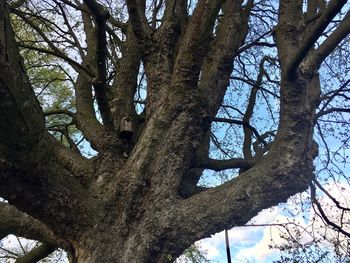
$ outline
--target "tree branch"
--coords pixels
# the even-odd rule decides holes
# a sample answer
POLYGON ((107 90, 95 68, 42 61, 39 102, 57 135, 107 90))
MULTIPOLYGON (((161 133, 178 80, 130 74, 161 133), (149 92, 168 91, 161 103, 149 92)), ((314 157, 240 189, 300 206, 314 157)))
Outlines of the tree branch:
POLYGON ((37 144, 44 132, 44 116, 38 101, 33 92, 29 83, 17 45, 14 39, 14 34, 11 27, 7 9, 2 4, 0 10, 1 14, 5 14, 5 19, 0 20, 0 69, 0 92, 1 96, 0 107, 0 150, 8 156, 17 156, 18 151, 28 150, 32 147, 37 144))
POLYGON ((84 51, 81 45, 79 40, 73 30, 72 26, 71 26, 67 17, 66 12, 62 5, 57 1, 55 0, 55 2, 58 6, 59 7, 63 17, 65 23, 68 29, 69 34, 71 35, 75 43, 75 44, 79 51, 80 56, 83 57, 84 55, 84 51))
POLYGON ((114 125, 116 129, 119 129, 121 119, 126 116, 129 116, 135 119, 137 115, 135 110, 134 99, 135 94, 137 87, 137 82, 140 64, 140 53, 139 46, 136 38, 130 25, 126 31, 126 39, 121 46, 123 56, 117 61, 116 66, 116 73, 111 86, 110 99, 111 110, 114 118, 114 125))
POLYGON ((0 236, 6 236, 10 234, 13 234, 17 236, 40 241, 42 242, 55 244, 58 242, 58 238, 41 222, 25 213, 18 210, 13 206, 8 204, 9 203, 0 202, 0 236))
MULTIPOLYGON (((243 153, 245 158, 251 158, 253 157, 251 152, 252 140, 252 134, 253 130, 251 128, 249 123, 251 118, 252 118, 256 101, 257 91, 258 91, 254 86, 251 90, 247 107, 243 117, 243 122, 247 124, 248 125, 243 125, 244 138, 243 145, 243 153)), ((256 82, 255 82, 258 87, 262 85, 262 82, 265 71, 264 68, 264 62, 269 58, 265 56, 266 57, 263 57, 259 65, 259 71, 256 82)), ((266 142, 263 139, 262 142, 266 142)))
POLYGON ((76 114, 68 110, 64 109, 56 109, 52 110, 48 110, 44 112, 44 114, 45 116, 56 115, 62 114, 67 115, 72 118, 73 122, 76 123, 76 114))
POLYGON ((151 29, 149 25, 145 16, 144 7, 145 3, 144 0, 128 0, 126 1, 128 10, 129 17, 135 37, 140 41, 144 40, 148 34, 149 35, 151 33, 151 29))
POLYGON ((317 65, 320 65, 324 60, 339 44, 349 33, 350 35, 350 11, 348 11, 346 15, 343 20, 342 20, 338 26, 331 34, 327 39, 323 41, 321 45, 316 49, 313 59, 317 65))
POLYGON ((315 117, 317 119, 325 115, 335 112, 345 112, 350 113, 350 109, 348 108, 342 108, 333 107, 329 108, 329 109, 318 112, 315 117))
POLYGON ((83 67, 78 63, 70 58, 66 55, 58 48, 54 45, 46 35, 37 25, 27 18, 24 14, 19 11, 15 9, 14 8, 13 13, 20 17, 22 20, 30 26, 39 34, 52 50, 52 51, 38 47, 27 45, 22 44, 21 46, 24 47, 32 49, 37 51, 42 52, 56 56, 63 59, 69 63, 72 67, 78 71, 84 70, 83 71, 83 72, 88 74, 88 76, 92 77, 94 76, 91 71, 83 67))
POLYGON ((326 100, 324 104, 323 104, 321 108, 316 115, 316 119, 322 116, 325 111, 327 107, 340 93, 345 91, 347 87, 350 82, 350 79, 347 80, 347 81, 342 84, 339 88, 335 90, 325 94, 325 95, 321 97, 322 100, 326 100))
POLYGON ((274 47, 276 46, 275 43, 261 42, 259 41, 270 34, 272 34, 273 31, 271 30, 269 30, 258 37, 253 41, 241 47, 237 50, 237 54, 243 53, 245 51, 250 48, 254 46, 261 46, 270 47, 274 47))
POLYGON ((333 197, 319 182, 315 179, 313 179, 314 184, 330 199, 332 200, 332 201, 336 206, 338 208, 342 210, 350 212, 350 208, 345 207, 339 204, 341 203, 333 197))
POLYGON ((184 88, 191 87, 191 88, 195 87, 199 75, 200 69, 203 59, 202 49, 203 47, 203 42, 207 43, 207 39, 213 29, 216 17, 224 1, 222 0, 216 0, 208 1, 202 0, 198 1, 197 5, 188 23, 184 34, 183 39, 176 58, 173 73, 174 76, 172 85, 176 87, 180 87, 184 88))
POLYGON ((243 42, 246 36, 248 28, 248 18, 252 5, 252 1, 249 1, 244 9, 240 6, 240 2, 226 1, 223 7, 223 11, 224 15, 219 22, 216 35, 210 46, 208 54, 205 57, 202 68, 201 77, 199 84, 199 88, 206 100, 208 100, 210 114, 214 117, 220 106, 228 85, 233 66, 233 60, 237 53, 237 51, 243 42))
POLYGON ((267 143, 263 138, 262 138, 257 130, 252 126, 248 123, 244 121, 231 119, 221 118, 213 118, 212 120, 215 122, 223 122, 231 124, 235 124, 242 125, 246 127, 252 131, 259 141, 265 145, 266 147, 267 143))
POLYGON ((120 28, 123 33, 125 33, 127 30, 127 26, 128 28, 127 24, 120 21, 119 21, 113 17, 111 15, 108 20, 111 24, 112 25, 118 28, 120 28))
POLYGON ((35 263, 42 259, 46 258, 48 256, 56 250, 57 248, 56 246, 52 244, 45 243, 33 249, 22 257, 16 259, 15 263, 35 263))
POLYGON ((294 72, 318 39, 329 24, 336 15, 342 8, 347 2, 347 0, 333 0, 328 3, 326 8, 314 26, 311 30, 306 36, 303 40, 299 48, 296 52, 292 57, 288 64, 287 69, 287 76, 293 76, 294 72))
MULTIPOLYGON (((341 233, 347 237, 350 238, 350 233, 346 231, 340 226, 330 220, 327 216, 321 205, 317 199, 316 196, 316 190, 314 185, 312 184, 310 184, 311 199, 313 203, 314 204, 315 204, 319 213, 319 215, 326 223, 332 227, 337 231, 341 233)), ((316 213, 318 214, 317 211, 316 213)))
MULTIPOLYGON (((188 19, 187 2, 186 0, 166 0, 165 3, 165 8, 164 15, 162 19, 162 24, 164 24, 168 22, 168 21, 172 21, 179 24, 181 31, 184 29, 185 24, 186 24, 188 19)), ((165 0, 161 0, 159 4, 164 1, 165 0)))
POLYGON ((24 43, 19 43, 19 46, 23 48, 37 51, 41 53, 47 54, 55 56, 64 60, 68 63, 78 72, 85 74, 87 78, 92 78, 95 76, 93 72, 89 69, 85 67, 79 63, 73 60, 67 56, 60 52, 58 52, 50 50, 32 45, 22 44, 24 43))
MULTIPOLYGON (((35 168, 34 163, 28 165, 23 169, 2 158, 0 160, 0 195, 6 199, 17 208, 29 214, 43 222, 56 234, 54 235, 76 238, 78 228, 81 229, 81 226, 90 227, 94 224, 95 214, 98 209, 97 201, 91 197, 87 191, 68 172, 51 160, 48 160, 35 168)), ((45 151, 43 148, 38 151, 44 151, 43 154, 49 155, 50 151, 45 151)), ((41 159, 46 160, 42 155, 41 159)), ((33 151, 35 156, 37 151, 33 151)))
POLYGON ((68 172, 55 162, 52 154, 53 150, 44 131, 44 116, 26 75, 13 34, 6 5, 0 4, 0 13, 6 16, 0 20, 0 69, 0 93, 2 98, 0 106, 0 195, 20 209, 48 224, 59 233, 60 230, 70 232, 68 236, 76 235, 72 229, 83 222, 87 224, 93 220, 94 215, 90 209, 95 205, 96 201, 92 200, 87 192, 68 172), (75 211, 80 211, 81 218, 76 217, 75 211), (84 218, 88 213, 90 218, 84 218), (67 221, 70 213, 71 219, 67 221))
POLYGON ((96 41, 95 53, 97 73, 92 83, 95 90, 96 100, 100 110, 102 120, 105 126, 112 129, 113 125, 113 122, 108 102, 107 93, 108 84, 107 83, 107 68, 106 63, 108 52, 107 48, 106 29, 106 22, 110 15, 109 14, 102 5, 93 0, 84 0, 84 2, 93 15, 96 24, 95 43, 96 41))
POLYGON ((227 169, 232 169, 241 168, 248 169, 252 167, 256 164, 256 161, 250 160, 246 160, 242 158, 237 158, 222 160, 217 160, 209 158, 205 159, 201 159, 194 163, 193 166, 196 167, 218 171, 221 171, 227 169))
MULTIPOLYGON (((289 153, 284 154, 276 149, 267 155, 261 162, 250 169, 240 174, 232 180, 217 187, 211 188, 189 198, 185 199, 171 207, 172 221, 173 228, 179 228, 184 237, 188 240, 194 235, 196 236, 191 241, 208 236, 224 229, 243 225, 263 209, 267 208, 282 202, 286 201, 288 197, 302 191, 306 190, 313 175, 313 167, 310 160, 309 164, 305 163, 301 156, 295 157, 291 161, 289 153), (182 224, 187 217, 192 217, 188 224, 182 224)), ((285 147, 291 147, 290 143, 284 141, 285 147)))

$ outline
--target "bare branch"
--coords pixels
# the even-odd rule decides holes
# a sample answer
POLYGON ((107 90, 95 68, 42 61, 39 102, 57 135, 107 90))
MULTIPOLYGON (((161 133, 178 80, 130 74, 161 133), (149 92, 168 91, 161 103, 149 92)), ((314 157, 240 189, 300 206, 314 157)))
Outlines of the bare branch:
POLYGON ((350 208, 345 207, 341 206, 339 201, 334 198, 322 185, 315 179, 313 181, 316 186, 320 189, 321 189, 322 192, 326 194, 326 196, 332 200, 332 201, 336 206, 336 207, 345 211, 350 211, 350 208))
POLYGON ((82 46, 81 47, 80 42, 77 37, 73 30, 73 29, 70 24, 67 17, 66 12, 62 6, 61 4, 56 1, 55 1, 58 6, 60 9, 66 25, 68 29, 68 31, 72 37, 79 51, 81 57, 85 56, 84 55, 84 52, 82 46))
POLYGON ((20 18, 34 29, 39 34, 52 50, 42 49, 44 48, 29 45, 21 44, 22 47, 29 48, 37 51, 42 52, 49 54, 54 55, 65 60, 74 68, 78 70, 82 70, 86 73, 91 77, 95 75, 90 72, 90 71, 83 67, 78 63, 70 58, 66 55, 58 48, 54 45, 46 35, 37 25, 27 18, 24 14, 17 10, 13 10, 13 13, 20 17, 20 18))
POLYGON ((106 61, 108 53, 107 47, 106 30, 106 22, 110 15, 109 14, 102 5, 93 0, 84 0, 84 2, 87 6, 93 15, 96 22, 96 32, 95 36, 96 46, 95 53, 97 69, 97 73, 95 78, 93 79, 92 83, 95 89, 96 98, 104 125, 109 128, 113 128, 113 122, 108 102, 107 95, 107 70, 106 61))
MULTIPOLYGON (((253 87, 250 94, 247 107, 243 117, 243 122, 249 125, 250 119, 252 118, 255 105, 256 101, 257 92, 258 90, 254 87, 253 87)), ((252 130, 249 126, 245 125, 243 127, 244 136, 243 147, 243 153, 245 158, 252 158, 251 148, 252 144, 252 130)), ((261 61, 259 65, 259 71, 256 82, 256 86, 261 86, 263 78, 265 72, 264 67, 264 62, 269 58, 265 56, 261 61)), ((264 140, 261 141, 264 142, 264 140)))
POLYGON ((43 48, 37 46, 24 44, 23 43, 19 43, 19 45, 20 47, 28 49, 37 51, 41 53, 52 55, 62 59, 69 63, 77 72, 80 72, 86 75, 87 77, 92 78, 96 75, 89 69, 85 67, 79 63, 72 59, 67 56, 61 52, 54 51, 43 48))
POLYGON ((272 30, 271 30, 264 33, 258 37, 252 42, 245 45, 241 47, 237 50, 237 54, 243 53, 245 51, 250 48, 254 46, 260 46, 273 47, 277 46, 273 43, 263 42, 259 41, 273 32, 272 30))
POLYGON ((64 109, 58 109, 56 110, 48 110, 44 112, 45 117, 46 116, 62 114, 70 116, 74 121, 76 118, 76 114, 68 110, 64 109))
POLYGON ((248 169, 255 165, 256 161, 250 160, 246 160, 242 158, 237 158, 221 160, 217 160, 209 158, 205 159, 201 159, 194 163, 194 167, 204 168, 205 169, 209 169, 217 171, 221 171, 227 169, 232 169, 241 168, 248 169))
POLYGON ((327 39, 323 41, 321 45, 316 49, 314 57, 314 60, 317 65, 320 65, 324 60, 339 44, 349 33, 350 35, 350 11, 348 11, 346 15, 343 20, 342 20, 338 26, 331 34, 327 39))
MULTIPOLYGON (((342 227, 335 223, 330 220, 327 216, 318 200, 317 201, 316 194, 316 190, 314 185, 312 184, 310 184, 311 199, 313 203, 314 204, 315 204, 319 213, 319 215, 326 223, 332 227, 337 231, 343 234, 347 237, 350 238, 350 233, 344 230, 342 227)), ((316 213, 318 214, 317 211, 316 213)))
POLYGON ((287 76, 293 76, 293 74, 314 44, 324 31, 332 20, 338 13, 347 2, 347 0, 331 0, 328 4, 326 8, 312 29, 308 33, 297 51, 293 56, 291 61, 289 61, 287 68, 287 76))
POLYGON ((29 239, 37 240, 43 242, 53 243, 57 243, 57 237, 41 222, 28 215, 25 213, 18 210, 13 206, 8 204, 9 203, 0 202, 0 236, 6 236, 12 234, 29 239))
MULTIPOLYGON (((40 169, 28 168, 29 164, 23 169, 1 158, 0 161, 0 195, 18 208, 43 222, 54 231, 73 238, 75 234, 73 228, 82 224, 88 227, 92 225, 96 216, 94 214, 98 209, 97 201, 93 199, 82 185, 64 169, 52 160, 45 160, 48 158, 40 155, 40 159, 46 162, 40 164, 40 169), (55 182, 49 185, 47 181, 55 182)), ((35 149, 32 153, 33 157, 37 157, 35 149)), ((48 156, 50 151, 42 152, 48 156)))
POLYGON ((149 25, 145 16, 145 12, 144 8, 145 2, 144 0, 127 0, 128 13, 130 18, 131 25, 136 38, 139 40, 143 40, 151 33, 151 29, 149 25))
POLYGON ((327 99, 325 103, 324 103, 322 107, 316 115, 316 119, 324 114, 321 113, 324 112, 329 104, 342 92, 346 90, 347 87, 350 82, 350 79, 349 79, 344 83, 339 87, 339 88, 334 91, 333 91, 330 93, 326 94, 326 96, 322 96, 321 99, 327 99))
POLYGON ((173 76, 175 76, 173 85, 176 87, 193 87, 199 75, 202 58, 201 50, 204 41, 207 42, 207 39, 211 32, 214 26, 215 19, 224 1, 222 0, 216 0, 208 1, 202 0, 198 2, 193 14, 186 28, 181 46, 177 55, 175 62, 173 76), (204 16, 206 19, 202 20, 204 16))
POLYGON ((244 121, 231 119, 221 118, 213 118, 213 121, 218 122, 223 122, 227 123, 234 124, 242 125, 248 128, 252 131, 259 141, 263 143, 266 147, 267 143, 263 138, 262 138, 257 130, 252 126, 248 123, 244 121))
POLYGON ((350 113, 350 109, 348 108, 344 108, 332 107, 325 110, 321 111, 316 114, 315 118, 317 119, 325 115, 335 112, 343 112, 350 113))
POLYGON ((33 249, 22 257, 16 259, 15 263, 35 263, 42 259, 46 258, 48 256, 57 249, 57 246, 56 246, 52 244, 44 243, 33 249))
MULTIPOLYGON (((252 5, 252 1, 248 1, 247 6, 243 8, 240 2, 226 1, 223 7, 223 11, 224 15, 218 25, 217 32, 215 38, 210 45, 209 51, 206 55, 202 65, 201 79, 199 83, 199 89, 208 101, 210 115, 215 116, 219 108, 228 85, 233 65, 233 60, 236 55, 238 49, 244 41, 248 30, 248 19, 252 5), (220 71, 220 75, 216 73, 220 71)), ((199 64, 200 60, 195 62, 199 64)))

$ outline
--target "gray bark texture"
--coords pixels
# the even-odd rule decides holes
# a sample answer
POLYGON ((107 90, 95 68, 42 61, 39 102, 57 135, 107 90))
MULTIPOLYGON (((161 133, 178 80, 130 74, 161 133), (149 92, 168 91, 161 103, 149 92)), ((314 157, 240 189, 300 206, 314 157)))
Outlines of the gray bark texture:
MULTIPOLYGON (((320 102, 320 83, 318 71, 321 63, 349 32, 349 16, 345 19, 328 39, 317 50, 314 46, 315 42, 346 1, 333 1, 306 26, 301 1, 281 0, 278 9, 278 22, 272 33, 281 71, 279 86, 280 98, 278 129, 273 141, 259 157, 252 153, 254 131, 250 123, 257 90, 251 93, 251 101, 240 125, 244 125, 244 156, 226 160, 209 159, 210 128, 223 102, 234 68, 234 61, 248 44, 247 40, 250 30, 249 21, 255 1, 213 0, 198 0, 193 13, 189 13, 186 0, 154 1, 161 6, 161 23, 158 15, 150 19, 146 12, 146 0, 126 0, 128 21, 119 21, 101 4, 93 0, 79 1, 52 1, 73 8, 80 14, 87 45, 76 45, 82 59, 74 62, 49 39, 41 38, 48 43, 46 52, 66 61, 78 74, 74 80, 75 112, 69 112, 77 128, 99 154, 88 160, 75 147, 67 147, 53 137, 45 125, 45 115, 35 95, 24 66, 10 21, 10 12, 20 17, 26 15, 13 3, 11 7, 4 0, 0 1, 0 195, 9 202, 0 204, 0 237, 12 233, 44 242, 43 253, 49 253, 54 247, 61 247, 69 253, 71 262, 84 263, 111 262, 172 262, 195 241, 231 227, 243 225, 262 210, 286 201, 291 196, 307 189, 314 176, 312 144, 316 110, 320 102), (205 168, 219 171, 230 168, 241 169, 239 175, 220 186, 209 188, 196 186, 205 168), (134 98, 137 91, 140 64, 147 78, 147 95, 142 113, 136 112, 134 98), (120 138, 121 122, 126 115, 133 120, 133 137, 120 138), (115 38, 107 45, 118 45, 120 55, 113 54, 107 47, 106 33, 115 38), (107 60, 113 62, 114 74, 108 75, 107 60)), ((44 47, 34 47, 38 51, 44 47)))

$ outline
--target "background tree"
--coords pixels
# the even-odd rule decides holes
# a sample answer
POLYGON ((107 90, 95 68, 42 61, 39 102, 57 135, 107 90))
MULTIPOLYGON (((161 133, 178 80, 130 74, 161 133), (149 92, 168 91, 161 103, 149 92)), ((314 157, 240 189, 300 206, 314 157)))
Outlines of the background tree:
POLYGON ((347 37, 350 31, 350 15, 344 0, 275 1, 203 1, 168 0, 153 1, 131 0, 125 2, 84 0, 12 1, 8 4, 3 0, 0 4, 0 128, 0 196, 9 201, 1 203, 0 214, 3 219, 1 238, 11 233, 40 241, 51 247, 60 247, 68 251, 71 262, 171 262, 195 241, 224 229, 245 224, 261 210, 285 201, 289 197, 310 187, 311 200, 324 221, 349 238, 347 221, 349 209, 333 197, 324 186, 325 180, 332 180, 336 183, 348 182, 348 178, 338 164, 347 164, 349 107, 348 102, 349 67, 347 37), (231 170, 226 183, 212 187, 200 185, 205 169, 217 171, 231 170), (330 220, 316 197, 321 190, 342 213, 338 222, 330 220), (98 154, 89 160, 78 147, 81 139, 85 139, 98 154), (322 166, 315 171, 314 161, 317 155, 322 166), (30 56, 39 53, 36 67, 30 56), (18 46, 27 59, 22 61, 18 46), (25 28, 25 34, 17 28, 25 28))

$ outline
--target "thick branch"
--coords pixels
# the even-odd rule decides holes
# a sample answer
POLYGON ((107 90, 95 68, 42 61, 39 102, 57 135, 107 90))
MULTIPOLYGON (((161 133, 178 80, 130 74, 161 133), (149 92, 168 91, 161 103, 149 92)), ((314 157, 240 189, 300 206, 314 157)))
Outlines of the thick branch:
POLYGON ((247 6, 243 9, 240 4, 240 2, 227 1, 223 8, 224 15, 219 22, 218 29, 216 36, 210 47, 202 66, 201 79, 199 85, 201 92, 207 101, 208 101, 210 114, 214 117, 216 114, 221 104, 228 85, 233 66, 233 60, 237 53, 238 49, 243 42, 247 33, 248 28, 247 26, 250 10, 252 6, 252 1, 248 1, 247 6))
POLYGON ((46 243, 45 243, 33 249, 29 252, 23 256, 19 258, 14 262, 16 263, 35 263, 42 259, 46 258, 48 256, 56 250, 58 248, 54 245, 46 243))
POLYGON ((329 24, 332 20, 347 2, 347 0, 333 0, 329 2, 327 7, 310 32, 309 31, 296 53, 292 57, 288 64, 287 69, 287 75, 292 76, 294 72, 318 39, 329 24))
POLYGON ((57 239, 51 231, 41 222, 37 220, 25 213, 18 210, 13 206, 8 204, 9 203, 0 202, 0 236, 6 236, 10 234, 13 234, 17 236, 40 241, 48 243, 57 243, 57 239))
POLYGON ((93 80, 93 85, 95 89, 96 98, 104 125, 110 128, 113 128, 113 123, 110 109, 108 104, 107 93, 107 68, 106 63, 108 52, 107 48, 106 29, 106 24, 109 14, 102 5, 93 0, 85 0, 84 2, 87 6, 93 15, 96 23, 96 28, 95 39, 96 45, 95 49, 96 67, 97 71, 96 76, 93 80))
POLYGON ((230 227, 243 225, 263 209, 267 208, 282 202, 286 201, 289 196, 307 189, 308 183, 311 179, 312 175, 312 163, 307 164, 297 158, 293 158, 293 160, 288 160, 288 155, 283 155, 282 159, 280 153, 276 152, 256 166, 241 174, 231 181, 220 186, 202 192, 183 201, 179 206, 175 206, 172 210, 174 212, 173 225, 179 227, 184 235, 188 238, 192 236, 196 236, 202 238, 214 233, 230 227), (183 222, 190 222, 187 224, 183 224, 183 222))
POLYGON ((221 171, 226 169, 230 169, 241 168, 248 169, 252 167, 255 163, 255 161, 250 160, 246 160, 242 158, 237 158, 222 160, 217 160, 209 158, 205 159, 202 159, 197 161, 194 165, 196 167, 218 171, 221 171))
POLYGON ((108 20, 112 25, 118 28, 120 28, 123 33, 125 33, 127 30, 127 26, 128 28, 127 24, 120 21, 111 16, 110 16, 108 20))
MULTIPOLYGON (((39 167, 35 168, 34 163, 23 169, 1 158, 0 167, 0 195, 6 199, 17 208, 39 219, 47 225, 56 235, 68 238, 76 238, 82 228, 91 227, 96 215, 97 207, 96 200, 90 197, 87 191, 69 174, 60 166, 48 159, 45 163, 41 163, 39 167)), ((36 149, 44 155, 50 153, 42 149, 36 149)), ((35 157, 37 151, 33 151, 35 157)), ((42 155, 40 159, 45 159, 42 155)))
POLYGON ((116 63, 116 72, 111 89, 110 95, 111 103, 111 109, 114 119, 114 125, 116 129, 119 128, 120 122, 123 117, 129 116, 135 119, 136 115, 134 101, 134 97, 137 87, 137 82, 139 70, 140 62, 140 56, 139 47, 136 39, 130 25, 127 30, 126 39, 121 46, 123 55, 116 63))
POLYGON ((350 11, 348 11, 346 15, 337 28, 331 34, 320 46, 320 47, 316 49, 314 57, 314 60, 317 65, 320 65, 324 60, 339 44, 349 33, 350 35, 350 11))
POLYGON ((44 117, 40 106, 32 90, 27 76, 24 67, 22 59, 19 54, 18 48, 14 38, 14 34, 10 25, 10 21, 8 15, 8 10, 1 4, 0 9, 0 13, 5 14, 5 18, 0 20, 0 94, 1 98, 0 105, 0 150, 8 156, 17 156, 18 151, 28 150, 36 144, 40 139, 44 131, 44 117))
POLYGON ((85 189, 64 169, 53 160, 52 154, 53 150, 44 131, 44 116, 29 83, 28 78, 24 70, 17 46, 14 39, 14 35, 9 20, 8 11, 5 4, 1 2, 0 13, 6 16, 0 20, 0 72, 0 92, 1 96, 0 107, 0 195, 20 209, 27 212, 46 223, 53 229, 58 232, 66 227, 66 231, 71 233, 67 235, 76 235, 72 229, 83 222, 87 224, 93 220, 93 214, 90 210, 94 205, 95 201, 91 200, 85 189), (76 210, 83 216, 79 219, 75 214, 76 210), (90 214, 88 218, 84 218, 84 214, 90 214), (66 219, 69 213, 71 221, 66 219))
POLYGON ((52 151, 53 157, 56 161, 56 162, 60 164, 73 175, 77 178, 81 178, 85 182, 93 173, 92 167, 90 161, 81 155, 71 150, 56 140, 52 136, 48 135, 48 140, 52 147, 52 151))
MULTIPOLYGON (((187 6, 187 1, 185 0, 166 0, 165 3, 165 8, 164 15, 162 19, 164 24, 171 20, 174 21, 179 22, 181 27, 183 27, 187 21, 188 17, 187 6)), ((159 2, 162 3, 162 1, 159 2)))
POLYGON ((145 3, 144 0, 127 0, 128 13, 130 18, 131 25, 136 38, 141 41, 145 39, 147 35, 151 34, 151 30, 148 24, 147 20, 145 16, 144 7, 145 3))
POLYGON ((213 29, 216 17, 224 1, 222 0, 207 1, 203 0, 198 2, 194 12, 189 21, 175 62, 173 74, 173 85, 176 87, 189 87, 193 88, 196 87, 196 83, 199 75, 201 63, 203 59, 201 49, 203 46, 203 42, 207 40, 213 29))
MULTIPOLYGON (((263 155, 259 163, 236 177, 232 180, 220 186, 206 190, 198 194, 181 201, 170 208, 173 213, 171 221, 177 231, 183 233, 184 241, 199 239, 227 228, 244 224, 259 212, 264 209, 285 201, 291 196, 307 189, 314 175, 312 142, 315 109, 317 105, 318 93, 309 93, 310 89, 317 88, 316 75, 304 83, 305 87, 298 92, 294 92, 299 83, 300 79, 295 79, 293 83, 282 79, 281 84, 283 91, 281 101, 281 112, 279 128, 276 138, 267 154, 263 155)), ((300 78, 306 78, 303 74, 300 78)))
POLYGON ((113 139, 113 135, 108 135, 104 127, 97 119, 94 107, 94 100, 93 100, 91 84, 83 75, 79 74, 77 78, 76 82, 74 86, 75 90, 76 105, 77 113, 76 111, 77 128, 83 133, 85 137, 90 143, 93 148, 98 151, 102 151, 106 147, 105 143, 108 138, 113 139))

